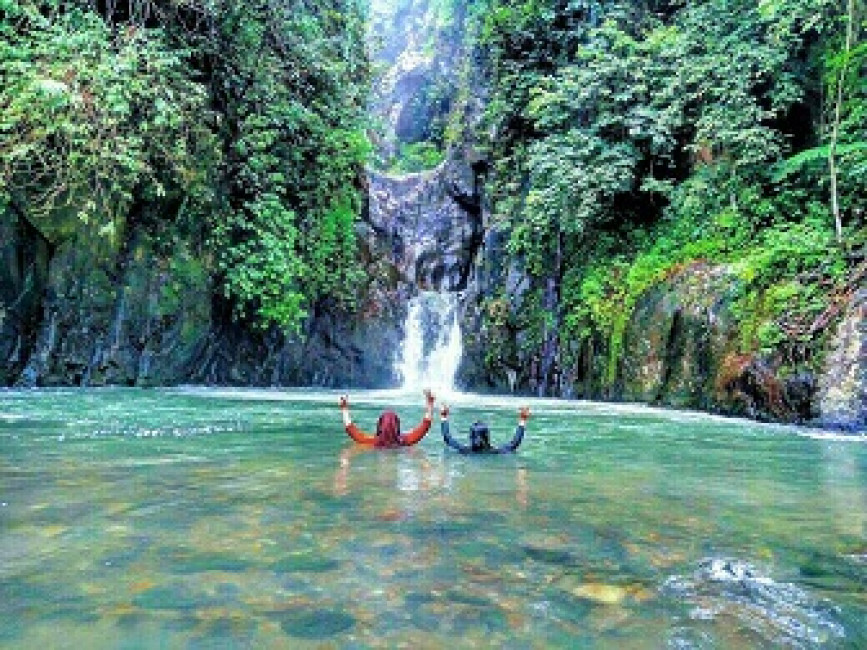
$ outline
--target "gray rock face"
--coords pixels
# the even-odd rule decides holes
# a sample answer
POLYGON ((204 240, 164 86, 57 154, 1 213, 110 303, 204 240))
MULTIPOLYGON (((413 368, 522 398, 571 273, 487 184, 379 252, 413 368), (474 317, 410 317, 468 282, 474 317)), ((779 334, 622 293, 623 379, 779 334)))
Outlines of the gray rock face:
MULTIPOLYGON (((818 374, 804 369, 794 372, 785 363, 785 356, 772 351, 743 352, 743 326, 734 307, 740 281, 736 273, 724 265, 694 263, 650 288, 637 300, 627 323, 617 364, 612 368, 609 338, 589 331, 584 338, 556 351, 556 371, 547 389, 552 395, 640 402, 703 410, 769 421, 800 423, 863 431, 867 425, 867 326, 865 320, 867 293, 863 289, 854 295, 829 338, 824 370, 818 374)), ((472 388, 536 393, 538 378, 535 374, 542 347, 531 342, 520 312, 523 296, 529 286, 527 279, 498 263, 498 233, 489 232, 477 261, 474 279, 467 291, 461 383, 472 388), (491 348, 497 350, 496 358, 485 357, 491 348)))
POLYGON ((867 429, 867 289, 862 289, 853 296, 837 329, 820 380, 819 400, 822 423, 827 426, 846 429, 867 429))
POLYGON ((51 247, 34 228, 8 213, 0 218, 2 266, 0 280, 0 379, 3 385, 35 386, 168 385, 183 383, 250 385, 395 386, 394 351, 399 348, 406 298, 399 295, 393 282, 372 279, 357 315, 343 313, 335 305, 318 305, 303 340, 289 338, 277 331, 259 332, 232 321, 229 307, 214 291, 209 270, 181 244, 173 250, 158 252, 150 236, 134 232, 116 248, 102 238, 81 236, 51 247))
POLYGON ((180 381, 189 371, 188 364, 207 335, 211 316, 210 284, 204 269, 185 250, 174 251, 174 256, 163 258, 155 255, 148 239, 134 234, 118 251, 109 246, 103 238, 75 238, 61 243, 50 260, 43 261, 48 280, 41 300, 41 318, 26 366, 16 381, 19 385, 158 385, 180 381))
POLYGON ((782 375, 779 358, 740 352, 738 323, 732 312, 732 306, 740 280, 728 267, 696 263, 646 292, 633 311, 624 337, 623 360, 619 369, 619 397, 625 400, 707 410, 771 421, 806 422, 815 416, 815 380, 809 372, 787 377, 782 375))
POLYGON ((481 242, 481 209, 471 172, 460 173, 456 165, 447 163, 431 171, 398 177, 392 177, 371 172, 370 180, 368 221, 376 238, 387 243, 391 254, 390 258, 405 280, 423 290, 461 291, 466 288, 477 249, 481 242))
POLYGON ((733 290, 737 285, 737 279, 724 267, 694 265, 688 272, 650 290, 637 304, 625 333, 623 362, 621 372, 624 400, 669 404, 680 407, 703 408, 710 406, 713 381, 730 341, 732 323, 728 308, 733 290))
POLYGON ((35 343, 35 336, 42 314, 42 299, 47 283, 47 267, 52 248, 49 242, 25 220, 8 213, 0 213, 0 385, 7 385, 13 382, 25 367, 29 354, 35 343))

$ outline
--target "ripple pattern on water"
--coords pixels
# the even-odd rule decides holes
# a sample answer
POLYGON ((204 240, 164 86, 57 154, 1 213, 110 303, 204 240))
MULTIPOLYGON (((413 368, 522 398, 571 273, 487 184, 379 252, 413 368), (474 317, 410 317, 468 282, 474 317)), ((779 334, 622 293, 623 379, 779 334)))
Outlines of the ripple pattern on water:
MULTIPOLYGON (((807 430, 635 406, 530 399, 533 414, 519 454, 478 458, 446 451, 435 427, 417 447, 380 453, 355 447, 345 435, 336 406, 337 392, 184 388, 168 390, 0 390, 0 645, 14 649, 40 647, 299 647, 585 647, 646 648, 867 647, 867 447, 849 439, 813 438, 807 430)), ((496 440, 509 438, 515 427, 517 402, 513 397, 450 395, 455 435, 462 436, 476 418, 488 422, 496 440)), ((369 427, 385 406, 396 409, 405 423, 422 416, 422 396, 395 390, 352 393, 353 419, 369 427)))
POLYGON ((806 648, 842 640, 846 637, 845 629, 839 621, 839 611, 830 602, 817 600, 797 585, 777 582, 751 564, 735 559, 709 558, 702 561, 691 576, 671 576, 663 586, 663 594, 682 601, 689 606, 688 619, 697 622, 729 621, 735 628, 749 629, 764 643, 773 643, 788 647, 806 648))

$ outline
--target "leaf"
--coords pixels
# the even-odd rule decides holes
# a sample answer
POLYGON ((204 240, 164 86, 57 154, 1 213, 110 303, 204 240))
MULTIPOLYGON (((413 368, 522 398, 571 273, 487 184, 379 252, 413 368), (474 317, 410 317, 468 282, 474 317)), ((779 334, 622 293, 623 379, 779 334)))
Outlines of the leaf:
MULTIPOLYGON (((781 162, 774 171, 773 180, 778 183, 791 175, 800 171, 804 166, 820 162, 827 163, 831 148, 828 144, 805 150, 781 162)), ((840 157, 853 153, 867 152, 867 141, 861 141, 853 143, 838 144, 835 149, 835 154, 840 157)))

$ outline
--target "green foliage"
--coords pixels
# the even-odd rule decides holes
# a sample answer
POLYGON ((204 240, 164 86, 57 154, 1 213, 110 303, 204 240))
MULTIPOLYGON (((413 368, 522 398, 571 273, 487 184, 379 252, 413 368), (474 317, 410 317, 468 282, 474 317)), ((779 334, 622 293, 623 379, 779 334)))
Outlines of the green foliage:
POLYGON ((238 297, 241 306, 254 305, 262 323, 276 322, 297 325, 305 315, 302 307, 304 296, 300 287, 305 268, 296 250, 298 236, 294 213, 288 211, 277 196, 265 195, 246 205, 244 213, 228 213, 218 222, 215 237, 218 241, 236 241, 235 245, 223 247, 220 267, 226 275, 225 286, 226 297, 238 297))
POLYGON ((87 226, 120 241, 131 228, 146 227, 164 233, 166 224, 177 222, 175 235, 206 243, 219 290, 236 305, 236 314, 264 327, 273 324, 297 330, 311 305, 327 296, 350 302, 358 276, 353 228, 361 204, 359 176, 370 154, 366 117, 369 69, 364 47, 366 7, 357 0, 298 0, 280 4, 234 0, 172 4, 154 8, 135 2, 100 9, 87 0, 5 1, 0 14, 0 76, 9 81, 0 87, 0 201, 11 201, 44 232, 55 237, 87 226))
MULTIPOLYGON (((764 205, 756 202, 754 211, 736 215, 725 209, 708 220, 697 220, 689 214, 670 213, 647 237, 635 237, 639 241, 634 254, 617 256, 610 243, 587 263, 570 269, 564 281, 565 334, 567 339, 579 339, 593 332, 603 332, 611 344, 607 380, 614 382, 627 324, 638 299, 650 288, 691 263, 698 261, 728 266, 740 279, 732 308, 741 325, 741 349, 746 352, 758 350, 769 352, 794 335, 802 345, 816 344, 802 327, 794 334, 783 332, 778 321, 813 322, 831 303, 829 288, 842 285, 851 267, 839 254, 832 227, 819 204, 804 205, 808 218, 799 222, 784 222, 763 228, 755 225, 764 223, 764 205)), ((779 210, 790 196, 772 204, 779 210)))
MULTIPOLYGON (((699 2, 628 2, 600 3, 536 0, 517 3, 489 0, 479 37, 490 77, 490 97, 477 136, 486 143, 492 169, 486 189, 494 220, 509 231, 509 263, 527 273, 537 289, 553 279, 558 285, 561 350, 577 350, 576 342, 591 335, 603 335, 611 352, 606 381, 615 382, 626 327, 638 298, 652 287, 696 261, 730 266, 741 277, 735 310, 743 325, 743 348, 769 351, 786 347, 828 308, 827 287, 841 286, 852 267, 834 241, 828 206, 829 130, 836 84, 845 84, 839 140, 834 150, 839 169, 839 189, 848 220, 849 241, 864 239, 867 118, 865 50, 857 40, 848 51, 844 46, 847 4, 824 0, 703 0, 699 2)), ((541 312, 531 319, 539 323, 546 309, 529 301, 526 309, 541 312)), ((863 28, 863 10, 854 17, 863 28)))
MULTIPOLYGON (((826 166, 831 150, 829 144, 804 150, 784 160, 777 168, 774 178, 778 182, 784 180, 793 175, 803 173, 808 166, 813 168, 826 166)), ((851 156, 852 167, 859 177, 864 174, 864 167, 867 162, 867 140, 839 145, 835 148, 835 152, 844 162, 851 156)))
POLYGON ((401 144, 397 155, 392 162, 389 172, 396 174, 403 174, 419 172, 435 168, 445 160, 445 152, 434 143, 428 141, 416 142, 418 143, 401 144))
POLYGON ((336 4, 340 11, 325 1, 276 11, 270 3, 234 3, 219 18, 225 37, 218 50, 221 64, 213 73, 226 92, 217 98, 227 109, 222 131, 232 153, 227 175, 227 201, 212 232, 211 245, 218 251, 226 295, 236 299, 240 315, 254 315, 260 324, 277 323, 297 330, 309 307, 322 297, 331 296, 349 305, 359 274, 355 255, 354 218, 360 208, 358 176, 371 151, 365 132, 367 64, 363 54, 363 13, 355 3, 336 4))
POLYGON ((219 154, 207 123, 211 120, 205 87, 189 78, 188 50, 170 44, 163 29, 113 31, 95 14, 73 7, 46 19, 37 4, 13 2, 0 21, 5 36, 0 41, 0 76, 9 81, 0 87, 0 183, 7 198, 26 208, 50 233, 53 219, 71 210, 81 222, 92 224, 103 233, 114 236, 135 203, 165 203, 181 196, 205 199, 219 154))

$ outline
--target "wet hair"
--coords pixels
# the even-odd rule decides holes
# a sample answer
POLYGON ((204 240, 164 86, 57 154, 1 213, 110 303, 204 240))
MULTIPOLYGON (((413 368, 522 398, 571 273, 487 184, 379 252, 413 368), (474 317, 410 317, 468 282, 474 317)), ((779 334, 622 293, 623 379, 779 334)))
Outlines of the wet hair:
POLYGON ((395 412, 389 410, 383 412, 380 416, 377 422, 376 433, 376 440, 375 445, 378 447, 393 447, 401 445, 400 424, 399 418, 395 412))
POLYGON ((488 426, 482 422, 475 422, 470 428, 470 443, 473 451, 481 451, 491 449, 490 439, 488 426))

